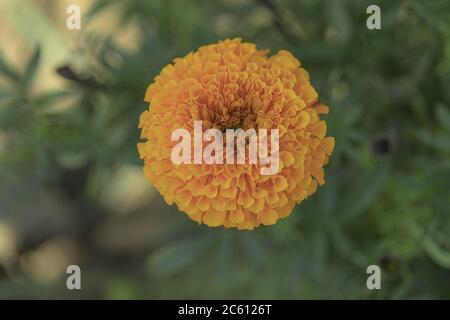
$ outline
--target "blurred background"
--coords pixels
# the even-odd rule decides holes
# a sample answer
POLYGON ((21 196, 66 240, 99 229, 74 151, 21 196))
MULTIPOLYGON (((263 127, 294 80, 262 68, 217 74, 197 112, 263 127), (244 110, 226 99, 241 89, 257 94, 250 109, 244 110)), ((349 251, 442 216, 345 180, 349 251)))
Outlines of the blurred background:
POLYGON ((220 0, 216 1, 110 0, 0 0, 0 298, 81 299, 225 298, 308 299, 450 299, 450 2, 446 0, 367 1, 363 0, 220 0), (326 117, 330 135, 336 137, 336 148, 326 171, 326 184, 278 224, 248 232, 198 226, 166 202, 145 180, 137 151, 139 114, 148 107, 143 101, 145 90, 163 66, 205 44, 237 36, 275 52, 281 49, 291 50, 309 72, 321 99, 332 108, 326 117), (73 264, 81 266, 82 291, 66 289, 66 266, 73 264), (382 289, 370 291, 366 286, 366 268, 374 263, 382 268, 382 289), (366 29, 366 9, 371 3, 381 6, 381 30, 366 29), (81 30, 68 30, 66 8, 72 4, 81 6, 81 30))

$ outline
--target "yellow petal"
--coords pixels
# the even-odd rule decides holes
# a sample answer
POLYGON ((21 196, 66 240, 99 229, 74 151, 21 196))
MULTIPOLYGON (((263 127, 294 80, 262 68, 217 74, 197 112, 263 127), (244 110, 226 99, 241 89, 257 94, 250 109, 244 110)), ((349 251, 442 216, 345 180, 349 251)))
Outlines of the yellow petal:
POLYGON ((207 211, 209 208, 209 201, 207 197, 203 196, 201 196, 198 201, 197 204, 198 208, 202 211, 207 211))
POLYGON ((321 142, 319 146, 320 149, 324 150, 327 154, 327 155, 331 155, 332 152, 335 146, 335 141, 334 137, 325 137, 321 142))
POLYGON ((255 201, 247 192, 242 192, 242 190, 239 194, 238 198, 237 203, 245 208, 250 208, 248 207, 252 206, 255 201))
POLYGON ((278 176, 274 179, 273 180, 274 185, 274 189, 276 192, 280 192, 284 190, 288 187, 288 184, 286 178, 283 176, 278 176))
POLYGON ((238 208, 240 209, 235 210, 231 212, 229 217, 231 222, 237 224, 241 223, 244 221, 245 217, 244 213, 243 213, 242 209, 238 208))
POLYGON ((223 222, 225 218, 226 213, 223 211, 210 210, 204 214, 203 218, 203 222, 207 225, 211 227, 213 227, 220 226, 223 222))
POLYGON ((212 199, 216 197, 218 192, 219 187, 211 184, 208 184, 204 189, 204 195, 210 199, 212 199))
POLYGON ((278 218, 276 211, 270 208, 266 208, 268 209, 263 212, 262 211, 261 222, 265 225, 270 225, 275 224, 278 218))

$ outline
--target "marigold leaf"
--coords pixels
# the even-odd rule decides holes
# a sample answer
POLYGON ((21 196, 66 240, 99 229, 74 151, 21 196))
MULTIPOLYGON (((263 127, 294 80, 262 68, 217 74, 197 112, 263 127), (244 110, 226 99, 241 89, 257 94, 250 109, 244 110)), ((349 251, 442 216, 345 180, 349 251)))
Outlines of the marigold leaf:
POLYGON ((35 49, 35 50, 26 67, 25 72, 23 78, 23 88, 24 90, 28 90, 31 86, 33 82, 39 65, 41 53, 41 50, 39 46, 35 49))
POLYGON ((13 80, 17 80, 19 79, 19 75, 17 71, 11 66, 6 62, 1 51, 0 52, 0 73, 13 80))
POLYGON ((186 239, 172 243, 159 248, 149 256, 148 261, 149 270, 154 275, 158 277, 167 277, 183 270, 193 263, 198 256, 202 253, 209 243, 208 239, 202 238, 195 239, 186 239))
POLYGON ((436 107, 436 113, 437 119, 443 128, 444 128, 450 132, 450 107, 445 105, 442 103, 438 103, 436 107))
POLYGON ((450 269, 450 251, 447 251, 440 247, 431 237, 427 237, 423 242, 423 246, 425 250, 429 256, 435 263, 444 268, 449 269, 450 269))
POLYGON ((352 191, 347 193, 344 198, 339 207, 339 212, 341 212, 343 221, 349 221, 354 219, 364 212, 373 202, 383 188, 389 171, 389 166, 382 164, 376 169, 365 176, 361 179, 359 184, 355 184, 352 191))

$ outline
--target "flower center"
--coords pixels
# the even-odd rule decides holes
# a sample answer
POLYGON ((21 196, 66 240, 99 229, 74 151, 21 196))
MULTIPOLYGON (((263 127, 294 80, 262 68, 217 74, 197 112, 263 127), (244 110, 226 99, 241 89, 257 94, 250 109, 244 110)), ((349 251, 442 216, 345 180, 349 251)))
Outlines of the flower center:
POLYGON ((255 127, 255 122, 250 108, 243 106, 238 106, 227 112, 223 114, 218 113, 214 113, 213 116, 212 127, 216 128, 224 132, 228 129, 242 129, 244 130, 255 127))

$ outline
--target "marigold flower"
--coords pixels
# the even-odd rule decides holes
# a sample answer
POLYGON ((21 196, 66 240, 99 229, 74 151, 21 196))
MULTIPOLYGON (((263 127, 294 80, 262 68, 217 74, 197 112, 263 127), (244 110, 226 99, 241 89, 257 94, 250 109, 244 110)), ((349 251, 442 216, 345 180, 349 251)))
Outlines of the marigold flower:
POLYGON ((152 106, 141 114, 139 125, 143 142, 138 143, 138 151, 144 162, 144 174, 162 195, 169 205, 174 203, 194 221, 213 227, 217 226, 234 227, 240 229, 252 229, 260 225, 271 225, 290 214, 294 206, 315 192, 318 186, 324 184, 324 170, 335 144, 334 138, 326 137, 327 123, 320 119, 320 115, 328 113, 328 107, 318 101, 318 94, 311 84, 308 72, 302 68, 300 63, 290 52, 283 50, 272 56, 267 56, 268 50, 257 50, 255 44, 242 42, 238 39, 227 39, 216 44, 206 45, 166 66, 147 89, 144 100, 152 106), (194 120, 202 120, 205 128, 216 128, 222 131, 229 128, 279 129, 279 171, 273 175, 260 175, 261 164, 175 164, 171 161, 171 150, 177 142, 171 141, 171 134, 175 129, 184 128, 192 132, 194 120))

